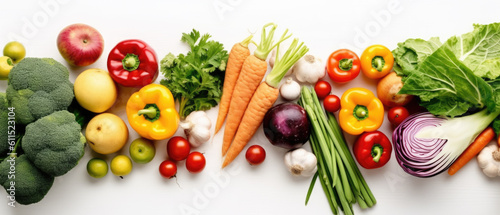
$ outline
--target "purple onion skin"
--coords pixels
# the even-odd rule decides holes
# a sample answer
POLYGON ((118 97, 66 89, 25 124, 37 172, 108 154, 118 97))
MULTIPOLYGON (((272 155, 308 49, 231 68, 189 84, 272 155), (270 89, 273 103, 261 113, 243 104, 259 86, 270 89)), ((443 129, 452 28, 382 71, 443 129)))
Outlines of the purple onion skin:
POLYGON ((263 127, 265 135, 267 138, 273 145, 287 149, 293 149, 301 147, 304 143, 308 141, 310 133, 310 123, 305 110, 299 105, 292 103, 282 103, 270 109, 266 114, 263 121, 263 127))
POLYGON ((395 155, 398 163, 404 171, 413 176, 425 178, 434 176, 441 173, 447 169, 450 165, 445 165, 443 160, 450 159, 446 157, 441 157, 437 162, 431 163, 427 163, 432 159, 442 150, 447 141, 446 139, 419 139, 414 136, 423 128, 429 126, 439 126, 445 119, 437 117, 428 112, 411 115, 400 124, 394 131, 392 136, 395 155))

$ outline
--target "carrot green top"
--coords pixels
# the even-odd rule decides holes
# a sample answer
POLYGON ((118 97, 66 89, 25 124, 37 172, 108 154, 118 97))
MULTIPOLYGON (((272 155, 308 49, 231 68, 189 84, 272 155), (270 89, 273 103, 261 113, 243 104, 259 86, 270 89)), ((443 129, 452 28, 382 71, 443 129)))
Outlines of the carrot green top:
POLYGON ((269 53, 277 46, 282 42, 290 37, 292 35, 287 35, 288 29, 286 30, 278 42, 274 43, 274 33, 277 27, 277 25, 273 23, 269 23, 263 26, 262 34, 260 44, 257 45, 257 49, 255 50, 254 55, 258 58, 264 61, 266 60, 269 53), (270 31, 268 33, 265 29, 269 27, 271 27, 270 31))
POLYGON ((285 53, 282 58, 279 58, 279 44, 278 44, 275 62, 275 64, 272 70, 268 75, 265 80, 267 84, 273 87, 278 88, 279 84, 285 75, 288 70, 303 56, 308 52, 309 48, 302 43, 298 44, 298 39, 294 39, 292 43, 288 49, 285 53))

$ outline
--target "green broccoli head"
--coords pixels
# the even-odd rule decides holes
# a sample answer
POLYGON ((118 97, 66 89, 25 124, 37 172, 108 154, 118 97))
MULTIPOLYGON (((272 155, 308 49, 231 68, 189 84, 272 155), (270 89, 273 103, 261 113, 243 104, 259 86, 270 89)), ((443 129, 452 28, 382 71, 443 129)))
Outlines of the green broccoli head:
POLYGON ((8 147, 8 134, 7 136, 8 128, 8 107, 5 93, 0 93, 0 144, 0 157, 5 157, 5 156, 9 150, 8 147))
POLYGON ((75 120, 75 116, 66 110, 62 110, 41 118, 34 122, 27 125, 25 134, 22 140, 22 148, 27 156, 34 164, 38 168, 42 171, 52 176, 60 176, 66 173, 77 165, 84 153, 85 138, 81 133, 81 127, 75 120))
POLYGON ((15 190, 15 200, 19 203, 25 205, 35 203, 41 201, 48 192, 52 186, 55 178, 41 171, 37 168, 34 165, 24 154, 16 158, 8 158, 0 163, 0 183, 8 193, 13 187, 15 190), (13 165, 15 161, 15 173, 11 172, 11 162, 13 165), (11 185, 12 182, 16 184, 11 185))
POLYGON ((6 91, 8 100, 10 105, 15 108, 16 116, 16 122, 20 124, 26 125, 52 113, 56 111, 65 110, 71 103, 74 96, 73 89, 73 85, 69 80, 69 72, 67 68, 53 59, 49 58, 25 58, 14 67, 9 74, 9 83, 6 91))

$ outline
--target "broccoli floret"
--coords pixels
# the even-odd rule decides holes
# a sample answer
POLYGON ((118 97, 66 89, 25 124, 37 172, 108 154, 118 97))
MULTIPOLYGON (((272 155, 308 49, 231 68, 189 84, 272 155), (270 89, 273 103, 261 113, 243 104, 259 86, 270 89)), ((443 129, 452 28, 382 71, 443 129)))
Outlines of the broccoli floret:
POLYGON ((9 74, 9 83, 6 91, 8 100, 10 105, 15 108, 16 116, 16 122, 20 124, 26 125, 52 113, 56 111, 65 110, 71 103, 74 96, 73 89, 73 85, 69 80, 69 72, 67 68, 53 59, 49 58, 25 58, 14 67, 9 74))
POLYGON ((59 176, 66 173, 77 165, 84 153, 85 138, 81 133, 81 127, 75 120, 75 116, 66 110, 62 110, 41 118, 34 122, 27 125, 24 137, 22 139, 22 148, 27 156, 34 164, 38 168, 42 171, 52 176, 59 176))
POLYGON ((8 193, 10 192, 6 190, 11 190, 11 180, 15 183, 12 187, 15 189, 15 199, 18 203, 26 205, 38 202, 43 199, 53 185, 54 179, 55 178, 41 171, 32 164, 30 160, 24 154, 14 159, 15 163, 15 173, 11 173, 11 164, 12 160, 8 158, 0 163, 0 183, 8 193))
POLYGON ((9 151, 8 146, 8 128, 8 107, 5 93, 0 93, 0 144, 0 158, 2 158, 6 156, 8 151, 9 151))

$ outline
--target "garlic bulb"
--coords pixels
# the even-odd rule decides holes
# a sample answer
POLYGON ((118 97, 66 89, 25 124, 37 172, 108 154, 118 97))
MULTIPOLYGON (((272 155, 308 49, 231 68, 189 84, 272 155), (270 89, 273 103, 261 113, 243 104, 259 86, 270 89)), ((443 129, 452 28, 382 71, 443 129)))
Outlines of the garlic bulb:
POLYGON ((482 150, 477 156, 478 165, 479 165, 483 172, 483 173, 489 177, 493 177, 500 176, 500 150, 496 143, 491 145, 487 146, 484 148, 482 150))
POLYGON ((209 140, 211 136, 210 131, 212 124, 206 113, 203 111, 194 111, 187 116, 184 121, 179 124, 181 128, 185 129, 185 133, 192 147, 198 147, 209 140))
POLYGON ((326 71, 324 62, 319 58, 312 55, 304 55, 293 67, 293 72, 295 75, 296 79, 300 82, 306 82, 310 84, 315 84, 318 80, 322 78, 326 75, 326 71))
POLYGON ((300 85, 295 81, 291 78, 288 78, 285 82, 285 83, 281 85, 280 89, 280 93, 283 98, 289 101, 291 101, 299 98, 301 89, 300 85))
POLYGON ((285 155, 284 160, 285 164, 289 170, 293 175, 300 176, 310 177, 310 176, 314 175, 317 170, 317 161, 316 157, 313 153, 309 152, 302 148, 300 148, 295 150, 287 152, 285 155))

